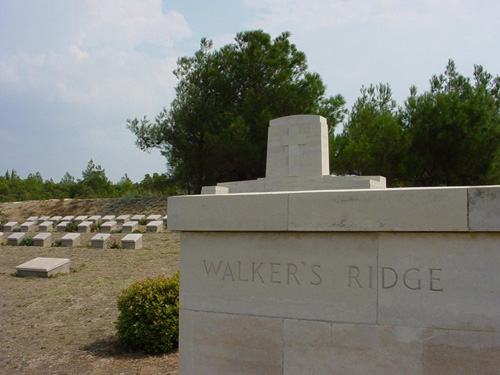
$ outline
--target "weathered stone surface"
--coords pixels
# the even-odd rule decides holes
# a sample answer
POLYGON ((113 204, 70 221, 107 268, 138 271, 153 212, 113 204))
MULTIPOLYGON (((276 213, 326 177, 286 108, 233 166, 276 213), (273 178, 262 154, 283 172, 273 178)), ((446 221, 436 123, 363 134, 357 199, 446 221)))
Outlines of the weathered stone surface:
POLYGON ((28 222, 33 222, 37 223, 38 219, 38 216, 31 216, 27 219, 25 220, 28 222))
POLYGON ((140 214, 136 215, 133 215, 130 220, 132 221, 136 221, 139 222, 144 219, 146 219, 146 215, 140 214))
POLYGON ((121 239, 121 247, 125 249, 141 249, 142 247, 142 234, 134 234, 130 233, 125 236, 121 239))
POLYGON ((36 222, 34 221, 27 221, 21 225, 21 232, 26 232, 24 233, 30 232, 34 232, 36 228, 36 222))
POLYGON ((489 187, 468 188, 469 213, 469 228, 473 231, 500 231, 500 187, 496 186, 489 187))
POLYGON ((119 229, 118 223, 115 221, 107 221, 102 223, 100 229, 102 233, 110 233, 114 231, 119 229))
POLYGON ((124 224, 125 222, 130 221, 130 215, 120 215, 115 219, 116 223, 120 226, 124 224))
POLYGON ((103 249, 107 247, 108 242, 110 238, 110 234, 106 233, 100 233, 91 238, 91 247, 94 248, 101 248, 103 249))
POLYGON ((57 224, 56 228, 57 232, 62 233, 66 232, 66 228, 69 223, 69 221, 63 221, 58 224, 57 224))
POLYGON ((162 215, 154 214, 150 215, 146 218, 147 223, 149 223, 153 221, 158 221, 162 220, 162 215))
POLYGON ((38 218, 37 223, 40 224, 47 221, 51 221, 49 220, 50 218, 50 216, 41 216, 39 217, 38 218))
POLYGON ((57 222, 62 220, 62 216, 61 216, 55 215, 57 216, 53 216, 49 218, 49 221, 57 222))
POLYGON ((69 222, 74 221, 72 220, 76 217, 73 215, 69 215, 65 216, 60 220, 69 222))
POLYGON ((13 246, 17 246, 26 235, 26 233, 22 232, 15 232, 17 233, 13 233, 7 237, 7 244, 13 246))
POLYGON ((52 232, 53 230, 53 224, 55 224, 51 221, 45 221, 41 223, 40 222, 39 227, 38 226, 40 232, 52 232))
POLYGON ((179 356, 179 373, 203 375, 222 374, 274 375, 283 374, 282 369, 283 345, 283 322, 278 319, 268 319, 248 316, 242 317, 233 315, 185 311, 181 311, 180 315, 181 329, 179 356))
POLYGON ((115 221, 115 215, 105 215, 101 220, 103 223, 109 221, 115 221))
POLYGON ((13 232, 15 230, 20 228, 18 224, 18 222, 12 221, 7 223, 4 226, 4 231, 7 232, 13 232))
POLYGON ((74 218, 74 222, 77 224, 81 224, 82 222, 87 221, 88 217, 87 215, 82 215, 78 216, 74 218))
POLYGON ((128 221, 122 225, 122 232, 125 233, 131 233, 139 229, 139 222, 137 221, 128 221))
POLYGON ((162 220, 158 221, 150 221, 146 226, 146 231, 149 233, 156 233, 163 232, 163 225, 164 225, 162 220))
POLYGON ((27 277, 46 277, 53 276, 57 274, 64 274, 69 273, 70 269, 70 260, 65 258, 50 258, 38 257, 20 265, 16 267, 16 271, 18 276, 27 277))
POLYGON ((101 215, 94 215, 90 216, 87 220, 93 222, 93 223, 98 222, 102 221, 101 220, 101 215))
POLYGON ((81 238, 80 233, 69 233, 67 234, 61 238, 61 245, 64 247, 76 247, 80 245, 81 238))
POLYGON ((91 221, 82 221, 78 226, 78 232, 81 233, 89 233, 91 230, 91 226, 92 228, 93 222, 91 221))
POLYGON ((33 242, 34 246, 45 247, 50 247, 52 243, 52 234, 50 233, 39 233, 33 237, 33 242))

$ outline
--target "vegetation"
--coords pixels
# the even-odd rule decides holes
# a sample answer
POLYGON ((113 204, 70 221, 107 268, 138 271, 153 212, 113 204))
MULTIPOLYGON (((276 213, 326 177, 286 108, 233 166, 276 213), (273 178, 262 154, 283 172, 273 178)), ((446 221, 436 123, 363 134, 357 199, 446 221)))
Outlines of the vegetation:
POLYGON ((67 172, 58 184, 51 179, 44 181, 40 173, 30 174, 26 179, 22 179, 15 170, 7 171, 4 176, 0 176, 0 202, 31 200, 38 200, 72 198, 114 198, 137 195, 173 195, 178 194, 180 190, 174 180, 165 174, 154 173, 153 176, 146 174, 143 180, 138 183, 133 183, 126 174, 118 183, 114 184, 108 179, 103 168, 90 160, 82 174, 82 179, 77 180, 67 172))
POLYGON ((248 31, 237 34, 235 42, 213 51, 211 41, 202 38, 200 49, 191 57, 184 57, 178 60, 177 69, 173 72, 179 80, 176 90, 176 97, 168 110, 164 109, 153 122, 145 117, 141 120, 135 119, 127 121, 127 126, 137 137, 137 145, 142 149, 159 148, 166 157, 172 174, 176 180, 193 187, 195 193, 200 193, 202 186, 224 181, 254 179, 265 175, 267 135, 268 124, 271 119, 283 116, 303 113, 320 114, 328 118, 331 133, 343 116, 339 108, 345 104, 341 96, 325 97, 325 86, 318 74, 309 72, 305 54, 299 51, 289 40, 290 34, 285 32, 273 40, 270 36, 262 31, 248 31))
POLYGON ((118 299, 118 308, 120 312, 116 323, 117 333, 120 340, 126 347, 154 354, 167 353, 178 347, 179 301, 179 273, 177 272, 173 277, 167 278, 160 276, 155 279, 147 278, 143 281, 135 283, 127 289, 123 290, 118 299))
POLYGON ((34 240, 32 236, 24 236, 19 243, 19 246, 34 246, 34 240))

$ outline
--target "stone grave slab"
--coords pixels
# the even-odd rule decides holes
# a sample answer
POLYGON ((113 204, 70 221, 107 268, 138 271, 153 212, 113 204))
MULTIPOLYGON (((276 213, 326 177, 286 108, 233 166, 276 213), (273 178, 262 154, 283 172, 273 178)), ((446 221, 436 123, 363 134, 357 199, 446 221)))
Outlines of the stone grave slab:
POLYGON ((40 216, 37 221, 38 224, 40 224, 46 221, 49 221, 50 217, 51 216, 40 216))
POLYGON ((146 219, 147 223, 149 223, 153 221, 158 221, 162 220, 162 215, 152 214, 153 215, 149 215, 146 219))
POLYGON ((139 222, 147 217, 146 216, 146 215, 139 214, 137 215, 133 215, 130 220, 132 221, 136 221, 139 222))
POLYGON ((93 222, 91 221, 84 221, 79 224, 78 225, 78 232, 81 233, 90 233, 91 229, 91 227, 93 224, 93 222))
POLYGON ((64 247, 76 247, 80 245, 81 237, 80 233, 67 233, 66 235, 61 238, 61 245, 64 247))
POLYGON ((17 246, 26 235, 26 233, 22 232, 15 232, 17 233, 13 233, 7 237, 7 244, 11 246, 17 246))
POLYGON ((58 222, 62 220, 62 216, 56 215, 51 217, 50 216, 49 221, 58 222))
POLYGON ((162 220, 158 221, 153 221, 149 222, 146 226, 146 231, 149 233, 158 233, 163 232, 163 225, 164 225, 162 220))
POLYGON ((88 216, 84 215, 80 215, 80 216, 75 217, 73 221, 77 224, 79 224, 87 220, 88 216))
POLYGON ((102 249, 107 248, 107 244, 110 239, 110 234, 108 233, 100 233, 91 238, 91 247, 94 248, 100 248, 102 249))
POLYGON ((111 232, 119 229, 120 228, 117 222, 115 221, 108 221, 102 223, 100 229, 102 234, 103 233, 111 233, 111 232))
POLYGON ((58 274, 66 274, 70 272, 70 260, 66 258, 50 258, 38 257, 20 265, 16 267, 16 271, 18 276, 25 277, 47 277, 54 276, 58 274))
POLYGON ((141 249, 142 247, 142 234, 135 234, 131 233, 124 236, 121 240, 121 245, 123 249, 141 249))
POLYGON ((123 225, 125 222, 130 221, 130 219, 131 215, 127 215, 126 214, 118 216, 115 220, 119 226, 123 225))
POLYGON ((38 216, 31 216, 27 219, 25 220, 28 222, 33 222, 37 223, 37 222, 39 218, 38 216))
POLYGON ((67 221, 63 221, 58 224, 57 224, 56 228, 57 232, 62 233, 66 232, 66 229, 67 225, 71 222, 67 221))
POLYGON ((33 238, 33 242, 34 246, 41 247, 50 247, 52 244, 52 234, 50 233, 37 233, 33 238))
POLYGON ((65 216, 60 220, 70 222, 74 220, 75 216, 73 215, 69 215, 65 216))
POLYGON ((30 232, 34 232, 36 228, 36 222, 32 221, 25 221, 21 226, 21 232, 26 232, 24 233, 30 232))
POLYGON ((18 222, 12 221, 13 222, 9 222, 4 225, 4 231, 7 232, 13 232, 15 230, 20 229, 20 225, 19 227, 18 222))
POLYGON ((45 221, 41 223, 40 222, 38 229, 39 227, 39 232, 51 232, 53 231, 53 227, 54 223, 51 221, 45 221))
POLYGON ((101 222, 115 221, 115 215, 106 215, 101 218, 101 222))
POLYGON ((137 221, 128 221, 122 225, 122 232, 125 233, 132 233, 137 230, 139 229, 139 222, 137 221))
POLYGON ((165 226, 167 226, 168 222, 168 215, 164 215, 162 219, 165 226))
POLYGON ((100 222, 101 220, 101 215, 94 215, 90 216, 87 220, 93 222, 100 222))

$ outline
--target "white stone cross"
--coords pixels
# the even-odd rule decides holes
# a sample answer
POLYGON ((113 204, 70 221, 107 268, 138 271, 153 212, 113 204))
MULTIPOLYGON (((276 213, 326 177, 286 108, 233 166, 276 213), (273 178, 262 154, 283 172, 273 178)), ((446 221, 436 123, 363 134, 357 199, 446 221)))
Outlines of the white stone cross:
POLYGON ((282 136, 282 146, 288 146, 288 176, 299 176, 299 145, 305 145, 307 139, 306 135, 299 135, 299 126, 291 126, 288 131, 288 135, 282 136))

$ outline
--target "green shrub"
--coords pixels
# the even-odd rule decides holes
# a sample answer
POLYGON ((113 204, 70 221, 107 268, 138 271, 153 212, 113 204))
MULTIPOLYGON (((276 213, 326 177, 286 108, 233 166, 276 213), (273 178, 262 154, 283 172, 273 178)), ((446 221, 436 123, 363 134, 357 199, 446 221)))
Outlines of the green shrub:
POLYGON ((34 244, 33 237, 29 236, 26 236, 22 238, 19 244, 19 246, 33 246, 34 244))
POLYGON ((94 222, 91 226, 91 232, 96 233, 100 233, 101 223, 100 221, 98 221, 94 222))
POLYGON ((125 346, 154 354, 167 353, 178 347, 179 317, 179 275, 178 271, 170 279, 160 276, 155 279, 147 278, 143 281, 136 283, 122 291, 118 299, 118 308, 120 312, 116 325, 118 337, 125 346))
POLYGON ((120 243, 117 239, 113 239, 108 241, 108 248, 115 249, 121 249, 120 243))
POLYGON ((78 225, 76 223, 72 222, 71 222, 67 224, 65 231, 68 232, 77 232, 78 230, 78 225))
POLYGON ((139 225, 147 225, 147 222, 146 218, 142 218, 141 220, 140 218, 139 225))

